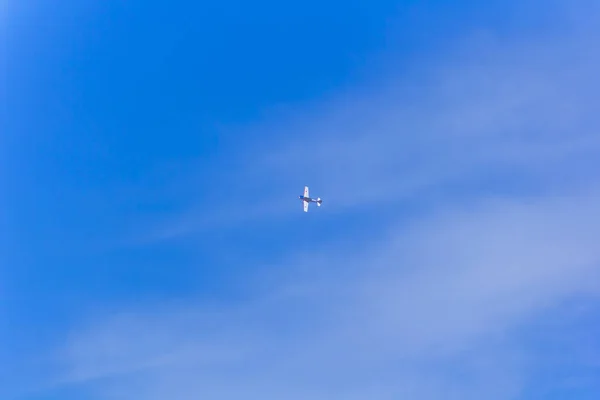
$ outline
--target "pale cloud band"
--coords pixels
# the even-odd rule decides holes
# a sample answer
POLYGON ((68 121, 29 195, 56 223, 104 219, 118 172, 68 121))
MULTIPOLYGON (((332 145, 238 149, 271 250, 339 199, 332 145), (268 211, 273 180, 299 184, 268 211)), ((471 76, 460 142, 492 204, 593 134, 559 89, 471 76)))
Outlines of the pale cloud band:
MULTIPOLYGON (((464 188, 473 196, 490 195, 490 181, 498 194, 520 192, 531 194, 559 190, 569 185, 577 187, 596 177, 594 164, 600 151, 599 120, 596 106, 599 83, 596 75, 600 65, 600 52, 595 44, 599 36, 597 28, 589 29, 579 18, 573 20, 565 34, 503 40, 488 34, 464 41, 451 56, 432 55, 401 76, 389 74, 373 87, 348 90, 337 97, 285 112, 275 109, 270 120, 245 129, 247 137, 270 130, 276 141, 259 146, 264 152, 247 151, 245 169, 235 171, 228 182, 228 196, 221 196, 218 204, 211 203, 211 213, 206 212, 206 204, 174 217, 161 226, 143 234, 149 240, 175 237, 244 221, 258 221, 267 218, 281 219, 294 215, 296 205, 289 202, 290 194, 308 182, 326 200, 329 213, 362 212, 376 206, 384 206, 401 201, 418 202, 442 195, 450 201, 459 188, 464 188), (268 203, 245 201, 247 193, 259 193, 268 203)), ((189 186, 200 186, 201 182, 190 180, 189 186)), ((404 62, 391 58, 390 64, 404 62)))
MULTIPOLYGON (((293 260, 281 266, 290 268, 288 283, 275 287, 263 298, 239 308, 207 310, 199 304, 188 309, 169 309, 153 312, 127 313, 103 322, 75 336, 66 350, 70 381, 83 382, 109 378, 111 383, 104 386, 105 398, 186 399, 202 394, 220 400, 240 397, 333 399, 374 397, 389 398, 404 394, 429 400, 454 392, 449 398, 511 398, 531 372, 522 358, 536 356, 523 349, 518 330, 536 321, 545 312, 571 298, 588 299, 600 296, 600 250, 595 241, 600 233, 600 195, 585 193, 576 196, 543 199, 521 203, 513 201, 482 204, 474 210, 447 211, 410 226, 392 228, 386 241, 355 255, 353 265, 332 255, 315 255, 314 279, 299 279, 293 260), (469 376, 468 383, 452 380, 449 362, 469 376), (335 270, 332 275, 318 273, 321 267, 335 270)), ((554 329, 568 329, 558 321, 554 329)))

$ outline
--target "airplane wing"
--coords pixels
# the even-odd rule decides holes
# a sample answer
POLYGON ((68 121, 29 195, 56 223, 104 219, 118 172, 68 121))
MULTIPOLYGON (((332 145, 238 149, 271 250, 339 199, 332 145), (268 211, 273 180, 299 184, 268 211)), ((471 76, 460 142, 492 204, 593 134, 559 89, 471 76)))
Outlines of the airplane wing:
POLYGON ((303 204, 304 212, 307 212, 308 211, 309 203, 308 201, 303 201, 303 204))
POLYGON ((304 188, 304 192, 303 196, 306 198, 310 197, 309 196, 309 190, 308 186, 305 186, 304 188))

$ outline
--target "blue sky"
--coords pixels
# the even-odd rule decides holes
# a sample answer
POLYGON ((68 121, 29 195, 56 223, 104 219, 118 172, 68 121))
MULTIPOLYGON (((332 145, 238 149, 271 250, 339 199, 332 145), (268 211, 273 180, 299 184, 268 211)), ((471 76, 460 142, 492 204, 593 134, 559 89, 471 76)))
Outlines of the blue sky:
POLYGON ((600 144, 599 125, 600 9, 591 1, 488 1, 270 2, 90 1, 71 2, 3 2, 0 18, 4 64, 0 180, 3 189, 0 267, 0 398, 13 400, 88 399, 306 399, 594 399, 600 397, 600 245, 600 144), (305 184, 325 202, 305 215, 297 198, 305 184))

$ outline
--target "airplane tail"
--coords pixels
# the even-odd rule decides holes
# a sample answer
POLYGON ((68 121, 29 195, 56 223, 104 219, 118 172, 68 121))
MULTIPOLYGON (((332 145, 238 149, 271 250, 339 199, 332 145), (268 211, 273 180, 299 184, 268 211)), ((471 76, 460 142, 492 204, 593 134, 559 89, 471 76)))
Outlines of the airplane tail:
POLYGON ((321 206, 322 202, 322 199, 318 198, 317 198, 316 202, 317 206, 321 206))

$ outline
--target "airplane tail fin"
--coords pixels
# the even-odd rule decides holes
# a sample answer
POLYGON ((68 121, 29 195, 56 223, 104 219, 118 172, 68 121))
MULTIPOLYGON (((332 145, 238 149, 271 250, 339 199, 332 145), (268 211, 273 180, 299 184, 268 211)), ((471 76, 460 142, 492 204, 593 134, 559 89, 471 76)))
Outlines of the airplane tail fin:
POLYGON ((321 206, 322 202, 322 199, 318 198, 317 198, 316 202, 317 206, 321 206))

